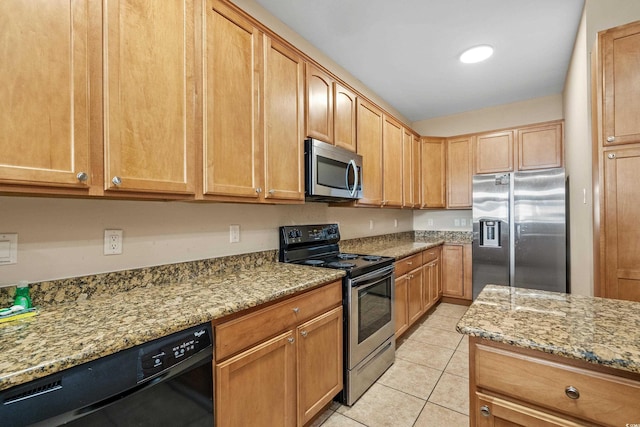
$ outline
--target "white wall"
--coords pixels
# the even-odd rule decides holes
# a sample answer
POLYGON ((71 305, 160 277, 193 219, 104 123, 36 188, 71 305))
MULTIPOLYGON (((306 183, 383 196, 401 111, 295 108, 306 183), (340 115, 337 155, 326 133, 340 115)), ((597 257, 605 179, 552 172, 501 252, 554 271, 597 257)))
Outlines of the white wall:
POLYGON ((425 210, 423 211, 414 211, 413 226, 415 230, 433 230, 440 231, 444 230, 459 231, 472 231, 472 210, 425 210))
POLYGON ((446 137, 513 127, 522 125, 555 120, 563 118, 562 101, 562 94, 556 94, 519 102, 497 106, 414 122, 411 127, 421 135, 438 136, 446 137))
POLYGON ((0 197, 0 233, 18 232, 18 264, 0 266, 0 286, 10 285, 19 280, 40 281, 223 256, 278 248, 278 226, 285 225, 336 222, 340 223, 342 238, 346 239, 412 230, 412 212, 395 209, 339 208, 320 203, 290 206, 170 202, 96 200, 13 197, 0 197), (123 255, 103 256, 103 234, 105 228, 123 229, 123 255), (240 224, 241 238, 239 243, 229 243, 229 224, 240 224), (373 230, 368 229, 370 219, 374 222, 373 230))

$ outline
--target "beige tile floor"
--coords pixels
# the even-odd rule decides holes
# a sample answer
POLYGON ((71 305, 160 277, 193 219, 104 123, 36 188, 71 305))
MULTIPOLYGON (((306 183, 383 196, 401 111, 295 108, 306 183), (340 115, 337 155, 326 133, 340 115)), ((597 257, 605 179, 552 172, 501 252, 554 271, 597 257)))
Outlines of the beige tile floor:
POLYGON ((394 365, 350 408, 334 402, 313 424, 314 427, 386 427, 447 427, 468 426, 468 408, 469 404, 468 391, 468 339, 455 331, 455 326, 468 307, 442 303, 416 323, 397 343, 396 358, 394 365))

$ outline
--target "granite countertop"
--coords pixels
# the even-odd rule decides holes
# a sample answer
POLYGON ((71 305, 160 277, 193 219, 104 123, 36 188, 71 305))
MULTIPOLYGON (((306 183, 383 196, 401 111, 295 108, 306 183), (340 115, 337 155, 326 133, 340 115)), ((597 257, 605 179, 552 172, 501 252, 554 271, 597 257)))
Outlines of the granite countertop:
POLYGON ((542 351, 548 353, 640 374, 640 303, 635 302, 542 291, 493 285, 487 285, 457 325, 457 330, 461 333, 515 346, 542 351))
POLYGON ((387 256, 395 258, 397 260, 420 252, 427 249, 444 244, 444 240, 437 240, 439 241, 425 242, 397 242, 392 245, 379 243, 366 244, 368 243, 341 246, 341 250, 344 252, 352 252, 361 254, 387 256))
POLYGON ((82 301, 67 302, 43 307, 36 317, 0 324, 0 390, 33 380, 163 336, 292 294, 340 279, 345 275, 343 271, 271 262, 255 268, 237 272, 203 275, 193 280, 177 283, 139 287, 127 291, 101 295, 82 301))

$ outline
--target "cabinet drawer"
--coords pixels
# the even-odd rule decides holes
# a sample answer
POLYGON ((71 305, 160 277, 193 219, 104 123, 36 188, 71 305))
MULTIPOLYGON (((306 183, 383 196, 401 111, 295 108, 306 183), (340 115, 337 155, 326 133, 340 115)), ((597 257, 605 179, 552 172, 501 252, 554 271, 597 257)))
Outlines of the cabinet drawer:
POLYGON ((424 264, 426 264, 440 257, 441 247, 436 247, 428 249, 427 249, 422 252, 422 257, 423 255, 422 262, 424 264))
POLYGON ((552 361, 477 344, 475 350, 475 378, 477 387, 509 396, 579 418, 607 425, 624 425, 632 420, 640 420, 640 382, 563 364, 552 361), (576 390, 571 398, 570 386, 576 390))
POLYGON ((282 302, 228 322, 215 326, 215 360, 221 360, 277 334, 293 328, 301 323, 306 321, 337 306, 342 303, 342 282, 338 281, 320 288, 286 300, 282 302))
POLYGON ((403 258, 395 263, 395 273, 396 277, 403 275, 412 270, 421 266, 422 264, 422 252, 417 254, 403 258))

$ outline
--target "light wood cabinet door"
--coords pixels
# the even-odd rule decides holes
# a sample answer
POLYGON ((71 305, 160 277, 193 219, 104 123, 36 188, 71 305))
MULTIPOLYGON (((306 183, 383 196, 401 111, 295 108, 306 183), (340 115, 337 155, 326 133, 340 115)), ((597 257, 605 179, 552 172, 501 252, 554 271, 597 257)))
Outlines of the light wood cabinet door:
POLYGON ((446 208, 446 142, 444 139, 422 138, 421 143, 421 208, 446 208))
POLYGON ((306 63, 306 83, 307 91, 305 115, 307 136, 333 144, 333 87, 334 79, 326 73, 319 69, 311 63, 306 63))
POLYGON ((556 122, 521 128, 517 130, 517 144, 518 170, 528 170, 561 167, 563 166, 563 122, 556 122))
POLYGON ((599 33, 598 47, 601 64, 602 94, 601 98, 602 106, 602 121, 601 138, 604 146, 640 142, 640 105, 637 101, 640 97, 640 80, 638 76, 638 69, 640 69, 640 23, 637 22, 621 26, 599 33))
POLYGON ((212 0, 206 14, 205 33, 205 47, 204 92, 205 98, 203 164, 204 169, 203 194, 255 200, 260 196, 258 190, 262 185, 262 148, 259 115, 260 71, 262 67, 261 44, 261 33, 249 21, 232 10, 220 0, 212 0))
POLYGON ((194 74, 196 66, 195 48, 196 19, 193 0, 176 1, 114 0, 106 3, 104 10, 104 114, 105 190, 180 193, 194 193, 195 133, 195 108, 196 90, 194 74))
POLYGON ((414 207, 414 194, 413 189, 414 185, 413 178, 413 158, 414 154, 413 149, 413 134, 407 129, 403 129, 402 154, 402 206, 405 207, 410 208, 414 207))
POLYGON ((383 178, 383 206, 394 207, 402 207, 403 183, 403 128, 400 123, 388 116, 384 114, 383 123, 383 170, 382 174, 383 178))
POLYGON ((514 171, 514 131, 503 131, 477 135, 475 139, 474 149, 475 167, 474 169, 476 174, 505 172, 510 172, 514 171))
POLYGON ((412 158, 411 173, 412 175, 411 179, 413 207, 418 209, 421 205, 422 184, 421 173, 421 142, 419 137, 413 134, 412 151, 412 158))
POLYGON ((507 400, 477 392, 471 409, 474 411, 475 427, 519 427, 523 426, 566 427, 576 427, 583 426, 586 424, 578 423, 564 419, 558 416, 544 412, 507 400))
POLYGON ((601 231, 604 235, 604 249, 603 264, 605 287, 605 297, 629 300, 640 301, 640 228, 637 223, 640 213, 640 148, 605 151, 602 158, 604 173, 604 215, 601 231))
POLYGON ((472 166, 471 158, 473 137, 447 139, 446 169, 447 173, 446 181, 447 185, 447 208, 471 208, 472 202, 472 166))
POLYGON ((407 292, 408 296, 408 310, 409 326, 416 322, 421 317, 424 312, 424 302, 423 271, 422 267, 418 267, 407 274, 408 280, 407 292))
POLYGON ((463 257, 463 245, 449 244, 444 244, 442 251, 442 265, 443 295, 449 297, 462 298, 464 295, 464 288, 463 257))
POLYGON ((89 39, 100 31, 100 22, 92 22, 89 11, 90 1, 45 2, 7 0, 0 2, 0 97, 2 104, 0 113, 0 183, 54 186, 87 189, 92 180, 89 165, 89 104, 90 100, 89 81, 89 63, 93 58, 99 60, 90 50, 89 39), (78 180, 79 173, 87 174, 86 181, 78 180))
POLYGON ((275 200, 304 201, 304 182, 303 107, 303 94, 304 80, 302 59, 297 53, 265 36, 264 41, 264 115, 264 143, 265 159, 264 198, 269 201, 275 200))
POLYGON ((382 142, 383 136, 383 115, 382 111, 362 98, 357 98, 357 148, 358 152, 363 158, 363 197, 357 201, 357 205, 370 206, 381 206, 383 198, 382 188, 383 184, 382 142))
POLYGON ((338 307, 302 325, 297 328, 298 396, 298 426, 303 426, 341 391, 343 387, 343 336, 342 307, 338 307))
POLYGON ((216 366, 215 372, 216 426, 236 426, 245 425, 270 427, 275 426, 296 426, 296 335, 290 331, 256 346, 216 366))
POLYGON ((409 328, 408 305, 408 275, 403 275, 395 279, 395 303, 394 307, 395 311, 395 335, 396 339, 404 333, 409 328))
POLYGON ((355 93, 334 81, 334 136, 333 140, 335 145, 346 149, 353 152, 357 152, 356 135, 356 109, 357 101, 355 93))
POLYGON ((433 304, 432 302, 434 298, 435 288, 435 284, 433 274, 434 267, 433 262, 431 262, 424 265, 422 269, 423 271, 423 313, 429 310, 433 304))

